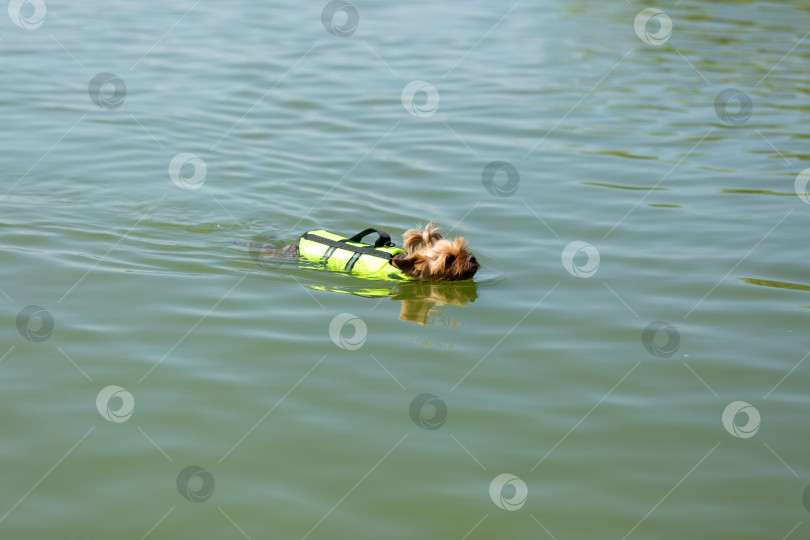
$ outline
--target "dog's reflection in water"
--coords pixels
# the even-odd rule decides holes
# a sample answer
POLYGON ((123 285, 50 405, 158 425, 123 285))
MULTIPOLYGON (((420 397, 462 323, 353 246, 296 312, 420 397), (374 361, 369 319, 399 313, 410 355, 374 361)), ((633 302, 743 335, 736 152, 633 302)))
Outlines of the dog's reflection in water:
POLYGON ((457 322, 450 321, 439 307, 450 306, 460 307, 474 301, 477 297, 477 287, 473 280, 462 282, 417 282, 403 283, 391 298, 402 302, 399 319, 413 322, 427 326, 458 326, 457 322))
POLYGON ((458 323, 447 319, 446 314, 440 308, 447 306, 461 307, 477 299, 477 284, 472 280, 461 282, 432 282, 419 280, 421 281, 402 281, 393 287, 367 288, 314 285, 307 286, 314 290, 335 292, 370 298, 388 298, 401 302, 399 319, 416 323, 426 326, 458 326, 458 323))

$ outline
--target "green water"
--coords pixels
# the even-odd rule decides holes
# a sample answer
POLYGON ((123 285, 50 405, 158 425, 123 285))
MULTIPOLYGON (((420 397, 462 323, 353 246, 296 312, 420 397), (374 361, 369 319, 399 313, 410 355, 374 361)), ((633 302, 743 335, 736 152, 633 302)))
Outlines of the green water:
POLYGON ((0 427, 0 538, 514 538, 797 539, 810 537, 807 331, 810 282, 805 243, 810 219, 808 130, 809 9, 804 2, 665 2, 653 13, 636 3, 583 1, 489 2, 217 3, 183 2, 11 2, 0 13, 0 159, 0 427), (373 225, 399 237, 406 228, 431 220, 467 238, 483 267, 473 284, 381 283, 258 258, 235 241, 283 244, 304 231, 320 228, 350 234, 373 225))

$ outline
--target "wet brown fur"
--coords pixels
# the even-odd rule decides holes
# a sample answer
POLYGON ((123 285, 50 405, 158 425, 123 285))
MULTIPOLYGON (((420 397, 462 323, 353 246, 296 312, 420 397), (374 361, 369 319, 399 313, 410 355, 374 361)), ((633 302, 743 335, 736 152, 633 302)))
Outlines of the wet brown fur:
POLYGON ((390 262, 408 276, 425 279, 444 281, 453 281, 470 279, 474 276, 480 266, 475 257, 468 249, 467 241, 463 237, 458 237, 453 240, 444 239, 438 231, 443 229, 438 228, 435 222, 430 222, 423 228, 410 229, 403 234, 404 241, 403 246, 408 255, 399 255, 390 262))

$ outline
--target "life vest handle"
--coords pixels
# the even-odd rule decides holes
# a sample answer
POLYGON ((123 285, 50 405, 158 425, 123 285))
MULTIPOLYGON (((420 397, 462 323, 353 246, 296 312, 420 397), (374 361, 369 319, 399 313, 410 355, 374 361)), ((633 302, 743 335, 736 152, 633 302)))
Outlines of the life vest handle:
POLYGON ((358 233, 345 241, 350 242, 360 242, 363 237, 372 233, 377 233, 378 237, 374 244, 373 244, 375 248, 384 247, 393 247, 396 245, 391 240, 390 235, 385 231, 369 228, 358 233))

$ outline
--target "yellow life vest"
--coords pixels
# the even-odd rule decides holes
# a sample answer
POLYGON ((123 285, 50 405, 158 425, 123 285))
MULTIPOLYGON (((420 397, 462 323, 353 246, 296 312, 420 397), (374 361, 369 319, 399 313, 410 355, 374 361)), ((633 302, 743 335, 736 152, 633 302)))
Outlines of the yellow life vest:
POLYGON ((356 273, 365 277, 388 280, 395 280, 414 279, 404 273, 389 262, 395 255, 407 253, 402 249, 397 247, 390 241, 390 237, 387 233, 373 229, 367 229, 350 238, 323 230, 317 230, 308 232, 299 237, 297 246, 299 258, 324 265, 329 269, 356 273), (379 233, 379 237, 373 246, 359 241, 365 236, 373 232, 379 233))

